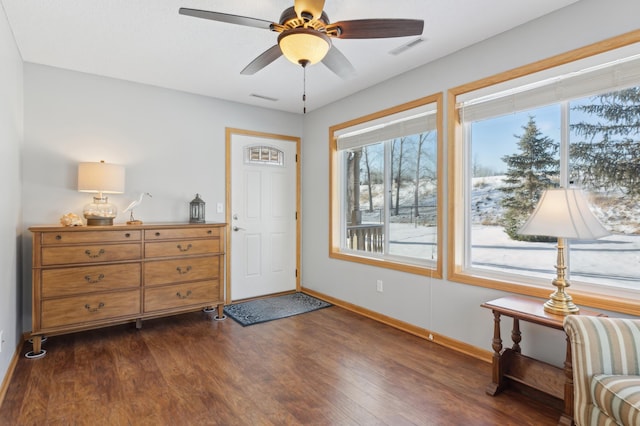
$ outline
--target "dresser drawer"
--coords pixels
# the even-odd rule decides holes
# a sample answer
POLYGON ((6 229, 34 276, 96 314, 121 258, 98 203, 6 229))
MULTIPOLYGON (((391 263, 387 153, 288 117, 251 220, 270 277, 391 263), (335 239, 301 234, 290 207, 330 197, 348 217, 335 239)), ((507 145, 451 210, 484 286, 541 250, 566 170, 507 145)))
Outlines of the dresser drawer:
POLYGON ((140 309, 140 290, 135 290, 109 293, 82 295, 59 299, 43 300, 42 305, 41 326, 46 329, 56 327, 87 323, 102 320, 114 320, 120 317, 136 315, 140 309))
POLYGON ((140 244, 101 244, 99 245, 82 245, 63 247, 42 247, 42 265, 49 265, 105 262, 141 259, 141 248, 140 244))
POLYGON ((144 312, 150 312, 185 307, 192 305, 200 305, 221 303, 219 299, 219 283, 217 279, 197 282, 157 287, 145 288, 144 305, 144 312))
POLYGON ((145 240, 150 241, 154 240, 175 239, 188 239, 193 238, 220 237, 220 227, 198 227, 196 228, 183 228, 175 229, 171 228, 167 229, 157 229, 145 230, 145 240))
POLYGON ((124 230, 104 231, 66 231, 42 233, 42 245, 56 245, 82 243, 92 243, 136 241, 141 241, 142 230, 132 230, 122 229, 124 230))
POLYGON ((210 279, 216 279, 219 275, 220 260, 219 256, 210 256, 208 257, 195 257, 175 260, 149 261, 144 264, 144 273, 145 286, 183 282, 210 279))
POLYGON ((42 270, 42 277, 41 281, 43 298, 66 296, 82 293, 87 293, 135 287, 139 287, 141 280, 141 267, 139 263, 128 263, 130 264, 110 265, 103 265, 79 267, 59 268, 42 270))
POLYGON ((167 257, 196 255, 201 254, 213 254, 221 252, 221 241, 218 239, 203 239, 201 240, 183 240, 175 241, 153 242, 145 243, 145 258, 167 257))

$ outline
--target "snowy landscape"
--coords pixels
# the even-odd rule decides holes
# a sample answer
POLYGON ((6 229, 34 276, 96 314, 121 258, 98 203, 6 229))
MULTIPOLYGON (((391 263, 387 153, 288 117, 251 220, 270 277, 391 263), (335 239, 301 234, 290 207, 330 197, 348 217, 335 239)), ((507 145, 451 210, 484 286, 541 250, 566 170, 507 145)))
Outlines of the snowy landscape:
MULTIPOLYGON (((510 239, 498 222, 502 214, 501 200, 504 193, 498 189, 502 184, 502 175, 474 179, 471 202, 472 225, 471 230, 472 248, 471 263, 475 267, 497 271, 519 271, 524 275, 551 279, 555 276, 556 244, 552 243, 514 241, 510 239)), ((594 205, 594 213, 613 231, 611 235, 595 241, 569 241, 570 257, 568 264, 570 278, 576 287, 581 282, 640 290, 640 210, 637 203, 617 203, 616 208, 594 205)), ((424 224, 403 217, 399 222, 392 218, 389 231, 390 254, 406 255, 423 259, 436 259, 436 229, 430 220, 422 218, 424 224)), ((411 205, 413 191, 405 191, 401 197, 401 205, 411 205)), ((364 221, 378 223, 380 212, 367 216, 363 215, 364 221)), ((374 199, 374 205, 380 206, 382 199, 374 199)), ((360 207, 366 208, 366 203, 360 207)), ((361 194, 365 191, 364 185, 361 194)))
MULTIPOLYGON (((569 241, 570 253, 568 264, 570 279, 576 281, 627 288, 640 289, 640 209, 637 202, 626 200, 622 202, 617 202, 614 209, 610 203, 592 204, 593 210, 602 223, 606 223, 611 235, 595 241, 569 241)), ((551 276, 555 275, 556 243, 532 243, 511 240, 497 222, 502 213, 500 202, 504 194, 498 189, 502 184, 503 176, 493 176, 474 179, 471 206, 473 217, 472 227, 473 265, 499 270, 517 268, 533 276, 551 276)))

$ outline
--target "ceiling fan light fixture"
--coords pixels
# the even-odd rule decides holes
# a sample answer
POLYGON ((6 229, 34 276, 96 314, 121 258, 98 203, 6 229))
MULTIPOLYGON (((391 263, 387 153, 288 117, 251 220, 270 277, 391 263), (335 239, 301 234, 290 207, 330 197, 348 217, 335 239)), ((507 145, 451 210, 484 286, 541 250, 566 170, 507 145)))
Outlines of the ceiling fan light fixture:
POLYGON ((281 33, 278 38, 278 43, 283 54, 288 60, 296 64, 304 65, 309 64, 314 64, 320 61, 324 58, 331 47, 331 42, 328 36, 323 33, 313 29, 307 28, 295 28, 281 33))

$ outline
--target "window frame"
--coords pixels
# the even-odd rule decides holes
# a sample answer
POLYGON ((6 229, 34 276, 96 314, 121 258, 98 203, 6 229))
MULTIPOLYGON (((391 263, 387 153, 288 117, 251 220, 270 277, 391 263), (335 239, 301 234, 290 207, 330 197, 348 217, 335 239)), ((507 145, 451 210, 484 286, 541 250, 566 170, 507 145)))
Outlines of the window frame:
POLYGON ((437 278, 443 278, 443 207, 444 164, 443 107, 443 93, 437 93, 425 97, 331 126, 329 130, 329 257, 335 259, 343 260, 437 278), (340 198, 343 193, 340 180, 341 174, 340 154, 337 135, 341 130, 379 119, 423 106, 434 103, 436 107, 436 160, 437 164, 436 213, 436 246, 437 258, 433 266, 418 264, 393 255, 369 255, 365 252, 346 251, 341 249, 341 237, 342 221, 340 207, 340 198))
MULTIPOLYGON (((468 225, 465 216, 465 193, 468 189, 465 184, 465 171, 470 160, 464 138, 463 126, 456 108, 459 97, 471 92, 494 86, 568 64, 640 42, 640 29, 631 32, 564 53, 456 87, 449 89, 447 94, 448 172, 448 231, 447 276, 451 281, 547 299, 554 288, 551 284, 551 279, 529 279, 505 273, 494 273, 491 278, 472 269, 465 269, 464 261, 468 258, 468 248, 466 239, 468 225)), ((640 309, 640 299, 611 294, 607 292, 608 287, 603 286, 601 290, 584 290, 571 288, 570 293, 576 303, 602 309, 636 315, 640 309)))

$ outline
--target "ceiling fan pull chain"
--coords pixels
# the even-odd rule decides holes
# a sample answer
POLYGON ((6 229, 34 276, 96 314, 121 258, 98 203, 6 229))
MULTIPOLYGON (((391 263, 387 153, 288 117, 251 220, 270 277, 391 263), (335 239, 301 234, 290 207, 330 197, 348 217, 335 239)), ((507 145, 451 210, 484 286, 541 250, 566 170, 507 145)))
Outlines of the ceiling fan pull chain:
POLYGON ((306 67, 305 65, 307 64, 303 64, 303 93, 302 97, 303 103, 303 114, 306 114, 306 67))

